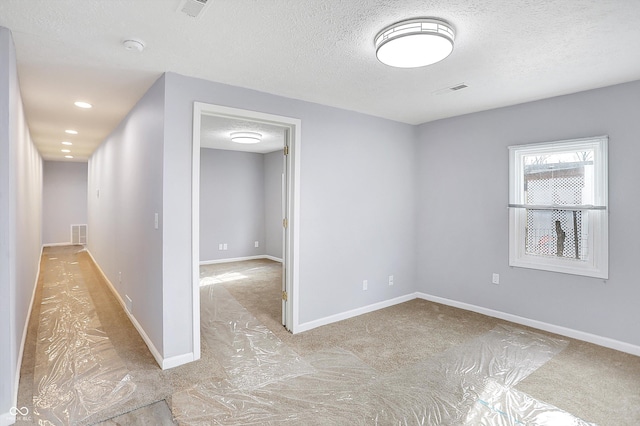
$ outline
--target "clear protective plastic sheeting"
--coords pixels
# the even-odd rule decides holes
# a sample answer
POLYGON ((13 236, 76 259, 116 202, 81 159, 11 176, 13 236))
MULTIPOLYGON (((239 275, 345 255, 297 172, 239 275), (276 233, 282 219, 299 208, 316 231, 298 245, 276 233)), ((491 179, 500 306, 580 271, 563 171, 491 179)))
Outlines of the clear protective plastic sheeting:
POLYGON ((262 386, 268 383, 311 373, 313 369, 294 351, 286 345, 244 308, 236 300, 222 285, 209 285, 200 288, 202 337, 206 340, 227 374, 229 381, 240 389, 249 389, 262 386))
MULTIPOLYGON (((589 425, 567 413, 532 398, 511 388, 566 347, 568 342, 509 326, 498 326, 489 332, 421 362, 381 375, 350 352, 340 348, 322 350, 304 358, 291 375, 270 366, 284 353, 285 366, 298 358, 270 340, 276 336, 256 338, 255 331, 250 332, 251 345, 237 343, 235 347, 246 356, 255 356, 253 361, 243 360, 240 370, 228 347, 229 380, 200 384, 172 396, 172 412, 181 425, 278 425, 283 424, 328 425, 551 425, 556 418, 569 425, 589 425), (277 377, 267 377, 259 371, 264 352, 268 354, 268 371, 277 371, 277 377), (257 374, 260 380, 236 377, 243 371, 247 374, 257 374), (265 338, 267 350, 261 349, 265 338), (251 364, 257 369, 245 368, 251 364)), ((232 318, 242 318, 252 331, 257 327, 256 320, 226 293, 221 291, 221 302, 232 318)), ((221 337, 224 332, 227 340, 242 341, 242 337, 225 334, 244 333, 238 323, 227 320, 224 331, 209 330, 215 323, 203 323, 204 333, 221 337)), ((215 297, 217 290, 208 288, 209 294, 215 297)), ((203 310, 217 310, 223 307, 209 308, 203 305, 203 310)))
POLYGON ((48 277, 43 287, 40 320, 37 333, 36 358, 34 373, 34 415, 40 425, 74 424, 102 410, 128 398, 136 388, 126 368, 103 329, 88 290, 81 282, 79 267, 75 261, 66 261, 74 258, 61 254, 59 258, 49 257, 45 266, 48 277))
POLYGON ((477 402, 469 413, 464 423, 465 425, 484 426, 541 425, 586 426, 595 426, 578 418, 553 406, 537 400, 524 393, 491 380, 488 380, 477 402))

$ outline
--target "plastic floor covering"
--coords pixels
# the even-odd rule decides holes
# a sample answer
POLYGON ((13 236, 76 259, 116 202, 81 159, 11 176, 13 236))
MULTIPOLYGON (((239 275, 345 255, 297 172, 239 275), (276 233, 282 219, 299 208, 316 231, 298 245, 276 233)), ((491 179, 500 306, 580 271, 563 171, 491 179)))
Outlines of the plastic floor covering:
POLYGON ((197 384, 190 389, 174 394, 172 398, 172 412, 178 423, 189 425, 412 425, 590 425, 568 413, 516 390, 514 386, 566 347, 566 341, 509 326, 499 326, 487 333, 419 363, 391 373, 380 374, 349 352, 340 348, 320 351, 307 357, 300 357, 250 314, 220 284, 201 287, 201 316, 203 337, 224 367, 228 377, 224 381, 197 384))
POLYGON ((34 379, 33 413, 38 425, 61 425, 74 424, 129 397, 136 388, 123 362, 118 355, 108 337, 103 330, 87 287, 77 284, 82 280, 79 263, 45 255, 46 261, 42 272, 47 278, 43 286, 40 319, 37 334, 34 379))

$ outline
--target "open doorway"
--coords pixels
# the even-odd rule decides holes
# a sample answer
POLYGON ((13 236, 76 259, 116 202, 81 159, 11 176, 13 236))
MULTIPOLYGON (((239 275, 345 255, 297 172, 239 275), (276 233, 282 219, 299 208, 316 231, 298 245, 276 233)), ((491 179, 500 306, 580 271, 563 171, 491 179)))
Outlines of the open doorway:
POLYGON ((206 255, 214 264, 216 259, 243 259, 253 250, 258 253, 267 253, 264 257, 282 260, 282 323, 288 331, 295 332, 298 324, 297 298, 298 272, 298 243, 299 189, 298 185, 301 123, 298 119, 196 102, 194 106, 193 138, 192 235, 194 330, 195 353, 200 354, 200 317, 199 313, 200 299, 200 274, 201 248, 207 251, 206 255), (280 217, 278 221, 280 228, 279 241, 275 241, 273 226, 265 227, 264 237, 262 241, 253 237, 238 243, 214 240, 201 244, 200 198, 201 180, 201 148, 208 148, 225 151, 262 153, 271 156, 271 165, 274 161, 274 155, 278 155, 281 162, 280 188, 281 194, 280 217), (245 146, 231 142, 230 137, 233 132, 251 132, 259 134, 262 140, 255 147, 245 146), (267 246, 260 249, 261 242, 267 246))

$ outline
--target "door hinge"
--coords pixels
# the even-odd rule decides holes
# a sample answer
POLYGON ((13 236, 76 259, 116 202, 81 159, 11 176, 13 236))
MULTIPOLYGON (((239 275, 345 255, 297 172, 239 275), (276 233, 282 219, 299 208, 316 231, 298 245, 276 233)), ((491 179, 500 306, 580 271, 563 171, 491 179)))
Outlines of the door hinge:
POLYGON ((282 299, 283 301, 287 301, 288 300, 288 296, 286 291, 283 291, 282 294, 282 299))
POLYGON ((284 218, 283 221, 283 227, 286 228, 288 227, 288 222, 287 218, 284 218))
POLYGON ((284 148, 284 154, 285 156, 289 154, 289 149, 287 145, 285 145, 284 148))

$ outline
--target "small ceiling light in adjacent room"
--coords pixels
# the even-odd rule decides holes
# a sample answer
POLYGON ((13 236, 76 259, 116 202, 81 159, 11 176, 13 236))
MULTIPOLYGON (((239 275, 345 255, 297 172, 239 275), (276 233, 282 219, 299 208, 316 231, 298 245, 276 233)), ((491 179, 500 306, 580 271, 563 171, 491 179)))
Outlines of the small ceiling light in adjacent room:
POLYGON ((390 66, 402 68, 412 68, 430 65, 445 59, 453 51, 455 34, 454 29, 447 23, 439 19, 425 18, 417 18, 399 22, 383 29, 375 38, 376 55, 379 61, 390 66))
POLYGON ((89 103, 81 101, 77 101, 73 103, 75 104, 74 105, 80 108, 87 109, 92 108, 92 105, 89 103))
POLYGON ((68 159, 72 159, 75 158, 71 155, 65 155, 64 157, 68 159))
POLYGON ((236 143, 247 144, 252 144, 261 142, 262 134, 255 132, 232 132, 230 135, 232 141, 236 143))
POLYGON ((61 152, 65 153, 69 153, 72 152, 68 149, 62 149, 61 152))
POLYGON ((63 141, 62 144, 65 145, 71 146, 72 144, 72 142, 67 141, 63 141))
POLYGON ((127 51, 141 52, 144 50, 145 46, 144 42, 140 40, 134 39, 128 39, 123 41, 123 45, 127 51))
POLYGON ((65 133, 73 135, 77 135, 79 133, 76 130, 68 129, 64 131, 66 132, 65 133))

